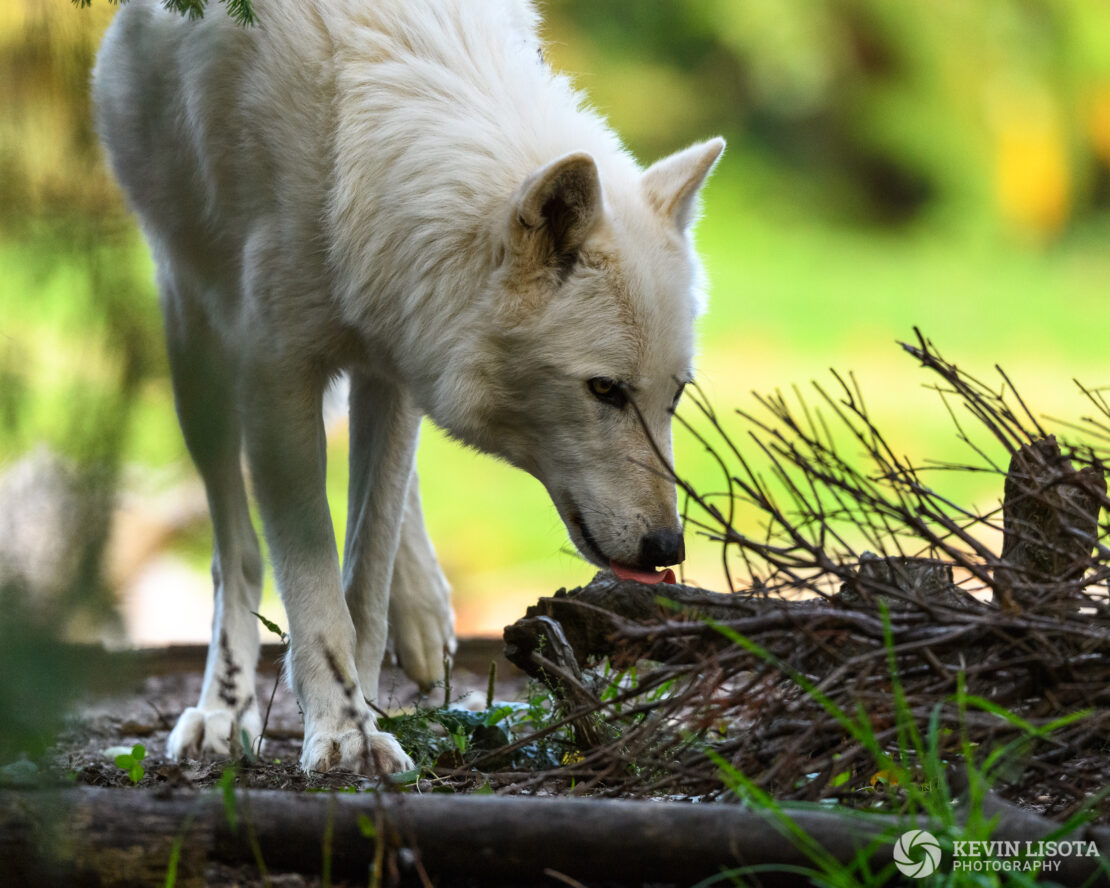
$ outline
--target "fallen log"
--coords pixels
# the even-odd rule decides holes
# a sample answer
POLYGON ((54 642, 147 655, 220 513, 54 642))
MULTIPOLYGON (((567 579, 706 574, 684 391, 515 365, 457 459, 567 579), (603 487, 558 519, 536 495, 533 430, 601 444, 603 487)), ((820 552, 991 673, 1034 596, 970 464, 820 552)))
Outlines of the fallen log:
MULTIPOLYGON (((212 793, 158 793, 86 787, 59 791, 0 792, 0 885, 131 886, 163 884, 174 847, 178 845, 177 885, 202 885, 208 864, 263 865, 272 873, 320 874, 326 867, 334 878, 365 879, 376 858, 404 880, 420 870, 446 887, 454 880, 481 879, 480 884, 539 884, 553 872, 575 879, 633 885, 649 882, 685 885, 736 867, 760 867, 774 885, 808 884, 812 861, 785 832, 781 819, 785 814, 835 861, 846 866, 868 857, 871 871, 898 877, 891 863, 895 840, 905 829, 930 827, 926 821, 805 809, 774 812, 735 805, 524 797, 421 795, 394 792, 310 795, 265 791, 235 791, 233 801, 212 793)), ((1110 848, 1110 828, 1092 827, 1057 837, 1058 824, 1000 801, 992 801, 991 813, 1001 817, 992 839, 1034 841, 1050 836, 1095 844, 1104 856, 1110 848)), ((1061 884, 1110 885, 1097 857, 1073 855, 1052 859, 1052 880, 1061 884)), ((951 867, 951 848, 945 850, 942 871, 951 867)))
POLYGON ((634 580, 619 580, 607 571, 599 572, 588 585, 539 599, 520 620, 504 628, 504 655, 510 662, 534 678, 542 680, 561 697, 574 697, 574 682, 567 680, 566 673, 577 675, 589 663, 608 657, 619 667, 643 659, 676 663, 697 663, 716 650, 730 645, 729 639, 708 624, 716 623, 748 635, 768 630, 823 626, 830 630, 838 628, 881 639, 884 627, 876 609, 880 599, 906 623, 923 637, 943 631, 932 614, 939 608, 968 613, 998 613, 953 584, 951 567, 929 559, 881 557, 865 552, 840 592, 825 599, 788 600, 751 593, 720 593, 678 584, 645 585, 634 580), (543 667, 543 660, 560 668, 560 676, 543 667), (697 645, 688 644, 691 636, 698 636, 697 645))
MULTIPOLYGON (((564 643, 580 669, 592 660, 620 654, 621 659, 633 662, 638 659, 667 660, 682 653, 664 636, 648 638, 634 649, 618 644, 619 631, 632 626, 661 626, 679 610, 683 620, 703 624, 706 619, 722 622, 759 614, 772 607, 777 611, 809 609, 812 603, 715 592, 688 586, 664 583, 648 586, 634 580, 619 580, 606 570, 598 573, 588 585, 568 592, 564 588, 529 607, 525 616, 504 629, 505 658, 533 677, 552 683, 533 657, 538 651, 544 656, 562 658, 564 643), (557 624, 560 635, 555 652, 551 650, 552 621, 557 624)), ((721 636, 716 641, 723 645, 727 641, 721 636)), ((569 662, 563 666, 575 671, 569 662)))

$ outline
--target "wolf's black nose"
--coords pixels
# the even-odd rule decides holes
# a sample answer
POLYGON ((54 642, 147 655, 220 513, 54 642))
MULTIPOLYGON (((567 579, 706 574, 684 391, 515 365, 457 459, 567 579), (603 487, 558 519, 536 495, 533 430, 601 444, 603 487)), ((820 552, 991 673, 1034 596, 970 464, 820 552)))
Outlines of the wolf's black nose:
POLYGON ((651 568, 677 564, 683 561, 685 557, 684 539, 681 531, 659 530, 646 535, 641 539, 640 561, 643 566, 651 568))

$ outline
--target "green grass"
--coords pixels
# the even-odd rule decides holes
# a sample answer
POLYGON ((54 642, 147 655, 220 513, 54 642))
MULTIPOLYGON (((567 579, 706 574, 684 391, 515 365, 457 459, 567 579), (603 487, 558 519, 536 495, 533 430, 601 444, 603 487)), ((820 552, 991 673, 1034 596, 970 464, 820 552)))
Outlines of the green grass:
MULTIPOLYGON (((921 386, 928 381, 895 344, 918 326, 952 359, 984 375, 1001 362, 1038 412, 1074 418, 1086 407, 1070 383, 1073 376, 1099 387, 1110 375, 1100 344, 1110 338, 1110 314, 1103 310, 1110 258, 1093 234, 1035 252, 972 233, 961 236, 927 228, 903 234, 829 225, 784 202, 752 199, 741 162, 729 158, 709 189, 698 239, 710 280, 710 310, 703 320, 699 381, 719 410, 752 405, 749 392, 806 385, 832 367, 855 371, 870 408, 896 448, 916 458, 967 459, 938 397, 921 386)), ((126 291, 136 324, 150 344, 152 377, 139 391, 129 430, 127 460, 155 466, 180 465, 186 458, 172 409, 149 259, 137 236, 102 237, 94 230, 65 245, 50 239, 0 243, 0 319, 0 375, 5 383, 0 459, 11 460, 41 439, 64 451, 100 391, 119 377, 119 364, 101 308, 106 292, 126 291)), ((462 449, 428 426, 418 455, 428 523, 456 592, 463 624, 493 630, 537 595, 587 580, 593 570, 569 553, 562 526, 539 483, 502 463, 462 449)), ((719 487, 716 470, 692 441, 677 437, 678 466, 700 486, 719 487)), ((346 485, 345 442, 336 441, 329 452, 329 486, 341 539, 346 485)), ((720 585, 714 547, 692 541, 690 576, 708 585, 720 585)), ((971 479, 956 493, 970 499, 997 498, 995 479, 971 479)))
MULTIPOLYGON (((867 812, 842 805, 780 803, 760 787, 757 781, 711 750, 708 754, 717 766, 722 780, 736 796, 764 814, 776 829, 800 849, 812 864, 805 874, 814 885, 858 888, 889 883, 894 866, 875 872, 869 855, 885 844, 894 842, 904 830, 921 826, 911 818, 926 818, 925 825, 944 848, 937 872, 920 880, 923 886, 975 886, 1036 883, 1034 876, 1017 873, 1002 875, 961 871, 953 868, 953 841, 988 841, 1001 821, 984 810, 987 794, 996 784, 1004 783, 1017 760, 1019 776, 1027 765, 1022 761, 1034 739, 1046 740, 1067 725, 1091 716, 1091 710, 1069 713, 1040 728, 993 702, 967 692, 964 672, 957 672, 955 694, 935 701, 927 723, 922 725, 914 715, 898 672, 888 611, 881 608, 897 738, 896 744, 882 744, 862 702, 855 713, 845 711, 802 675, 754 641, 722 625, 715 626, 729 641, 786 674, 808 698, 826 711, 869 755, 868 769, 886 786, 898 788, 889 798, 877 798, 872 810, 906 819, 902 824, 858 851, 854 862, 839 861, 793 820, 793 813, 810 810, 835 811, 846 820, 857 817, 861 826, 867 822, 867 812), (989 713, 1020 732, 1016 738, 987 748, 969 740, 966 729, 968 709, 989 713), (959 715, 958 750, 945 750, 945 735, 953 732, 940 724, 943 702, 955 703, 959 715), (949 776, 959 770, 967 776, 966 796, 960 797, 949 784, 949 776)), ((1052 834, 1052 838, 1072 834, 1098 806, 1094 799, 1052 834)), ((698 884, 744 884, 740 877, 759 870, 742 868, 698 884)))

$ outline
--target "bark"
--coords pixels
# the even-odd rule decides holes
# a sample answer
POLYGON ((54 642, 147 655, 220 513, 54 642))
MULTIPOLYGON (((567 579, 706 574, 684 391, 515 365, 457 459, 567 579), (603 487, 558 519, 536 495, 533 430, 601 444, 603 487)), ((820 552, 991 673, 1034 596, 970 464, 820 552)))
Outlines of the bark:
MULTIPOLYGON (((531 676, 545 682, 560 698, 580 704, 581 667, 607 656, 619 668, 643 659, 679 663, 699 663, 730 643, 725 635, 707 628, 707 621, 723 623, 746 635, 779 628, 846 629, 881 637, 882 627, 877 615, 877 601, 884 600, 892 612, 925 611, 938 607, 981 611, 986 607, 953 583, 951 566, 928 559, 882 557, 864 552, 854 578, 828 599, 793 601, 756 594, 723 594, 687 586, 664 584, 648 586, 632 580, 618 580, 605 571, 598 574, 587 586, 540 599, 522 618, 504 629, 505 658, 531 676)), ((848 647, 857 643, 845 639, 840 652, 846 654, 848 647)), ((934 630, 924 625, 920 631, 927 633, 934 630)))
POLYGON ((593 658, 614 657, 631 663, 638 659, 668 660, 684 651, 663 637, 645 639, 642 644, 631 646, 616 641, 619 630, 638 625, 661 625, 672 619, 704 622, 709 619, 723 622, 757 614, 771 608, 781 610, 807 606, 802 604, 754 596, 718 593, 692 587, 672 584, 645 585, 633 580, 618 580, 607 572, 601 572, 586 586, 569 592, 562 590, 528 608, 524 617, 504 629, 505 657, 532 677, 554 684, 534 658, 537 653, 575 672, 593 658), (564 655, 564 643, 573 653, 574 668, 564 655), (552 638, 551 622, 556 623, 562 638, 552 638))
POLYGON ((1012 456, 1004 486, 1002 564, 996 572, 995 600, 1000 606, 1013 610, 1028 610, 1070 599, 1078 607, 1075 584, 1091 564, 1091 555, 1098 538, 1098 515, 1107 490, 1105 478, 1098 469, 1088 466, 1078 471, 1062 453, 1053 435, 1022 446, 1012 456))
MULTIPOLYGON (((556 872, 575 879, 634 885, 646 882, 687 884, 737 866, 770 866, 767 885, 808 884, 808 879, 788 872, 789 868, 813 866, 771 813, 735 805, 524 797, 416 795, 398 793, 303 795, 269 791, 235 793, 236 826, 230 826, 226 801, 216 794, 167 794, 86 787, 55 792, 0 792, 0 885, 134 886, 164 883, 172 846, 182 837, 177 885, 203 885, 205 866, 217 862, 229 865, 256 864, 260 857, 270 872, 322 873, 325 845, 330 847, 330 873, 337 878, 366 879, 377 849, 360 824, 371 824, 383 843, 384 866, 412 879, 419 867, 442 886, 467 877, 481 884, 543 884, 545 874, 556 872)), ((788 811, 790 818, 838 862, 849 865, 862 853, 870 858, 872 873, 889 866, 894 839, 905 829, 930 824, 881 816, 850 816, 810 809, 788 811)), ((992 839, 1038 840, 1058 829, 1058 824, 992 799, 990 813, 1002 817, 992 839)), ((1110 884, 1095 857, 1065 857, 1052 879, 1062 884, 1110 884)), ((1090 827, 1067 836, 1110 848, 1110 829, 1090 827)))

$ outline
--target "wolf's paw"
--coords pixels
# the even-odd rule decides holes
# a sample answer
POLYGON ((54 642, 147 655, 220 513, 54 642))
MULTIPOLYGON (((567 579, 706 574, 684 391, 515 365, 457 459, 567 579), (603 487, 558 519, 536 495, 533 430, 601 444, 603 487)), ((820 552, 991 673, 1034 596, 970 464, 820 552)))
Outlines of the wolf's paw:
POLYGON ((444 677, 444 658, 453 656, 457 646, 454 631, 454 616, 449 607, 447 615, 427 613, 409 613, 404 622, 393 630, 392 637, 393 651, 404 672, 425 691, 444 677))
POLYGON ((209 709, 189 707, 182 714, 167 741, 167 753, 172 760, 227 757, 241 749, 243 731, 247 733, 247 740, 252 746, 261 732, 261 719, 256 708, 249 709, 237 722, 234 712, 225 708, 209 709))
POLYGON ((455 615, 450 600, 450 588, 444 579, 430 577, 424 582, 395 582, 390 601, 390 639, 393 652, 405 673, 424 690, 443 678, 444 668, 443 659, 453 655, 456 649, 454 626, 455 615))
POLYGON ((320 731, 305 737, 300 764, 305 771, 325 772, 337 769, 351 771, 370 776, 382 776, 412 770, 416 766, 394 737, 388 733, 351 728, 343 731, 333 732, 320 731))

